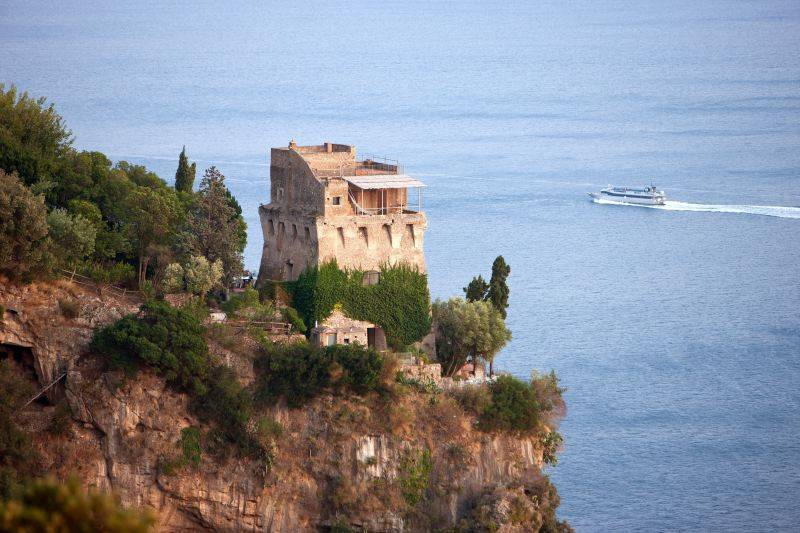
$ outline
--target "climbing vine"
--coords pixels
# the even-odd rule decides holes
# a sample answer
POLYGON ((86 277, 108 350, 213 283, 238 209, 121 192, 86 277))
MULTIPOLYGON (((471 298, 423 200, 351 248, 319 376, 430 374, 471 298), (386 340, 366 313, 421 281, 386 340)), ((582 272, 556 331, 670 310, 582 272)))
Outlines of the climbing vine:
POLYGON ((423 338, 431 329, 430 299, 426 276, 413 267, 405 264, 391 266, 385 265, 381 268, 379 282, 373 285, 364 285, 364 272, 356 270, 342 271, 334 260, 303 272, 297 280, 289 285, 292 294, 293 304, 309 327, 329 316, 338 302, 345 313, 354 319, 368 321, 379 325, 386 334, 388 344, 398 350, 423 338))

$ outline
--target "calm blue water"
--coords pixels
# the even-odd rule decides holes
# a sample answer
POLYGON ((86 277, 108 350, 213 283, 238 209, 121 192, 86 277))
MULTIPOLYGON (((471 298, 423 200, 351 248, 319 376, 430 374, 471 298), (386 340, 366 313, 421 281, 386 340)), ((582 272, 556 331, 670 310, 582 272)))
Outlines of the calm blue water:
POLYGON ((77 146, 145 164, 171 179, 182 144, 202 168, 213 163, 222 169, 245 209, 251 229, 246 264, 257 267, 261 243, 255 208, 268 197, 268 149, 296 138, 300 143, 343 142, 403 160, 407 170, 427 182, 426 205, 430 226, 425 243, 433 295, 455 295, 477 273, 487 274, 493 257, 502 253, 512 266, 510 324, 515 336, 497 365, 518 375, 555 368, 568 388, 569 413, 562 426, 567 445, 553 474, 563 501, 560 514, 582 531, 728 530, 797 530, 800 519, 800 359, 800 221, 797 210, 749 206, 800 206, 800 5, 797 1, 615 2, 485 2, 275 3, 273 7, 211 2, 188 8, 164 1, 125 6, 0 1, 0 79, 52 99, 74 130, 77 146), (678 203, 665 210, 591 204, 585 193, 610 183, 640 185, 652 179, 678 203))

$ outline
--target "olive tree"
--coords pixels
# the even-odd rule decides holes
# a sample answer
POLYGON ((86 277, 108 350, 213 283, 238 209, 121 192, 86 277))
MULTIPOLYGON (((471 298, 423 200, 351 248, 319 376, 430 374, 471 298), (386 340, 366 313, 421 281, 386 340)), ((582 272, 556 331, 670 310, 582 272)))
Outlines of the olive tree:
POLYGON ((445 302, 438 300, 431 306, 435 325, 437 356, 443 368, 443 375, 451 376, 469 360, 476 365, 481 361, 489 361, 492 374, 494 356, 511 338, 511 333, 507 328, 501 314, 489 301, 466 301, 460 298, 451 298, 445 302))

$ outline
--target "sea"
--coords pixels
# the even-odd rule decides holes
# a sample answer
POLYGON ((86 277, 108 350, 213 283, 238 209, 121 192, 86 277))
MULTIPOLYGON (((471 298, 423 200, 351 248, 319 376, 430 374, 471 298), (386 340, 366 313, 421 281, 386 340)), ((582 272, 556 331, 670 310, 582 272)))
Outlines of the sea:
POLYGON ((546 468, 561 495, 559 514, 580 531, 799 531, 800 523, 800 4, 797 0, 483 1, 140 2, 0 0, 0 81, 52 101, 74 133, 74 146, 144 165, 171 182, 183 145, 200 170, 216 165, 241 204, 248 223, 247 267, 258 269, 262 240, 256 208, 269 200, 269 147, 328 142, 355 144, 360 153, 399 159, 407 172, 425 182, 422 204, 428 219, 425 247, 432 297, 457 297, 475 274, 489 275, 492 259, 501 254, 511 266, 509 324, 514 339, 497 357, 496 368, 523 377, 555 369, 565 388, 568 412, 560 427, 566 441, 557 466, 546 468), (608 185, 641 186, 652 184, 665 191, 670 202, 658 208, 593 203, 587 194, 608 185))

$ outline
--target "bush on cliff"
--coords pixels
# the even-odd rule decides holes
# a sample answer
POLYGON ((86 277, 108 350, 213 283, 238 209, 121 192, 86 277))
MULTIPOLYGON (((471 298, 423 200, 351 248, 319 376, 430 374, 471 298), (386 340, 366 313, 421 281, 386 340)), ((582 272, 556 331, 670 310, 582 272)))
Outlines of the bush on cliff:
MULTIPOLYGON (((494 431, 531 435, 540 432, 547 412, 553 408, 556 402, 560 402, 560 395, 563 390, 557 387, 557 379, 553 373, 540 377, 536 374, 529 384, 515 377, 506 375, 500 376, 486 387, 467 387, 450 392, 466 411, 474 413, 479 419, 479 429, 489 432, 494 431)), ((543 443, 557 446, 560 442, 560 435, 547 433, 542 436, 543 443)))
POLYGON ((91 348, 94 352, 108 357, 112 367, 125 370, 128 375, 134 375, 143 364, 149 366, 180 390, 190 393, 190 406, 201 420, 216 423, 220 437, 239 446, 245 455, 252 455, 257 447, 249 429, 249 423, 252 412, 252 400, 250 394, 241 386, 231 368, 212 362, 204 336, 205 330, 198 317, 182 309, 175 308, 162 301, 149 301, 142 306, 139 313, 126 316, 115 323, 97 332, 92 340, 91 348))
POLYGON ((338 389, 345 390, 361 395, 380 389, 385 363, 383 356, 374 350, 357 344, 332 346, 327 348, 319 348, 304 342, 288 346, 265 343, 262 354, 256 362, 257 381, 255 395, 256 401, 263 405, 270 405, 285 397, 288 406, 293 408, 300 407, 325 391, 338 389))
POLYGON ((489 431, 495 430, 522 433, 530 433, 537 429, 539 422, 540 405, 534 390, 530 385, 512 376, 502 375, 489 385, 491 396, 491 401, 481 414, 480 421, 482 428, 489 431))
POLYGON ((152 367, 169 382, 185 390, 200 392, 204 390, 204 379, 208 371, 209 363, 208 349, 203 336, 205 329, 198 319, 182 310, 171 306, 167 302, 153 300, 142 305, 139 314, 126 316, 95 334, 90 346, 93 352, 107 356, 112 367, 122 369, 129 375, 133 375, 143 363, 152 367))

